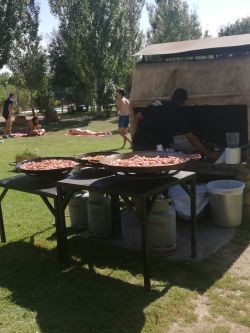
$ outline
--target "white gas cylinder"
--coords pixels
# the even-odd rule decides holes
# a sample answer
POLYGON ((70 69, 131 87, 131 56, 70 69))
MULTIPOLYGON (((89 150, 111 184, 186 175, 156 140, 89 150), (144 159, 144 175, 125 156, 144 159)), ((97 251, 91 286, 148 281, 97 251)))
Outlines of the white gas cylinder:
POLYGON ((171 204, 171 200, 166 198, 160 194, 156 198, 151 208, 151 213, 150 211, 148 222, 148 230, 149 248, 154 251, 161 252, 168 252, 176 248, 176 213, 174 209, 171 204))
POLYGON ((76 192, 73 196, 68 205, 71 224, 72 228, 87 229, 88 227, 88 222, 87 203, 89 195, 88 192, 82 191, 78 192, 76 192))
POLYGON ((110 197, 101 193, 95 192, 89 192, 89 198, 87 206, 88 208, 89 231, 91 235, 100 238, 102 238, 110 236, 112 230, 111 217, 111 201, 110 197))

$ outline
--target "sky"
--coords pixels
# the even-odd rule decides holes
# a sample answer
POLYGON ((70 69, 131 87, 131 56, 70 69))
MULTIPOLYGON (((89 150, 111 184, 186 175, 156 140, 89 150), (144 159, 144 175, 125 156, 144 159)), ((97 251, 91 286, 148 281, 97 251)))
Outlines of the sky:
MULTIPOLYGON (((187 0, 190 9, 195 9, 199 17, 203 32, 208 29, 210 34, 214 37, 216 37, 220 26, 225 25, 229 23, 233 23, 239 18, 250 16, 250 0, 187 0)), ((51 15, 49 7, 47 0, 40 0, 41 9, 40 16, 40 32, 45 36, 51 32, 58 26, 57 20, 51 15)), ((144 8, 142 15, 141 24, 144 31, 146 31, 149 25, 146 9, 144 8)), ((150 3, 153 3, 153 0, 146 0, 150 3)))

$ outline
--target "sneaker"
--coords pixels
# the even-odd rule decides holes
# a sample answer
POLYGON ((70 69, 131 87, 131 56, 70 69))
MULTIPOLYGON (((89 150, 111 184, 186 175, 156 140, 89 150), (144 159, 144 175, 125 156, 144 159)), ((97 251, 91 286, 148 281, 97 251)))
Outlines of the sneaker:
POLYGON ((6 135, 1 136, 5 139, 8 139, 8 136, 6 135))
POLYGON ((16 136, 13 134, 9 134, 9 138, 14 138, 16 136))

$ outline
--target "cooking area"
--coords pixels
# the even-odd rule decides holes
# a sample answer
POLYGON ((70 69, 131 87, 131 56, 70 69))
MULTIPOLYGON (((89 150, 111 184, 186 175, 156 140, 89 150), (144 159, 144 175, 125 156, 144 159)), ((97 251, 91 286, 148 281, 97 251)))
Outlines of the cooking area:
MULTIPOLYGON (((250 111, 250 85, 249 81, 250 69, 250 34, 232 36, 149 45, 135 54, 140 60, 135 66, 132 84, 131 101, 133 106, 132 121, 132 133, 135 114, 149 106, 153 101, 160 101, 164 103, 169 99, 174 90, 180 87, 185 88, 188 93, 188 97, 182 108, 187 114, 191 130, 208 149, 222 153, 227 147, 227 154, 235 154, 236 149, 229 151, 225 133, 239 133, 240 164, 235 158, 236 163, 225 164, 225 156, 219 160, 217 164, 212 163, 203 158, 199 161, 193 161, 188 165, 188 169, 195 171, 200 175, 209 175, 211 179, 216 177, 240 179, 246 182, 246 189, 244 199, 246 204, 249 200, 249 170, 248 166, 249 160, 248 133, 250 128, 248 122, 250 111)), ((173 141, 173 148, 177 147, 177 150, 186 150, 187 140, 173 141)))
MULTIPOLYGON (((85 152, 73 157, 42 157, 20 162, 16 167, 24 174, 0 180, 0 185, 3 189, 0 199, 0 205, 9 189, 39 195, 55 218, 58 260, 62 263, 68 262, 70 252, 67 231, 65 210, 69 205, 72 222, 80 213, 85 216, 83 237, 135 249, 142 249, 144 285, 146 290, 150 290, 149 254, 172 255, 182 259, 192 257, 204 258, 219 248, 235 235, 235 227, 241 224, 243 202, 248 203, 250 190, 248 139, 248 119, 250 98, 247 92, 248 88, 247 74, 250 73, 250 58, 247 53, 250 47, 242 35, 222 39, 219 48, 217 39, 180 42, 149 46, 136 54, 143 58, 135 67, 132 89, 130 98, 134 111, 131 116, 131 129, 132 135, 137 115, 150 107, 151 117, 160 110, 161 113, 171 97, 174 105, 177 92, 184 96, 180 110, 188 120, 188 128, 201 144, 194 145, 181 133, 173 136, 173 142, 166 146, 161 142, 157 142, 157 150, 135 151, 123 154, 113 150, 107 151, 85 152), (216 154, 217 159, 212 159, 208 151, 216 154), (197 218, 204 222, 197 226, 197 218), (189 91, 186 101, 185 91, 189 91), (246 66, 243 72, 242 63, 246 66)), ((2 209, 0 209, 0 234, 2 243, 6 241, 2 209)), ((173 125, 178 119, 174 115, 173 125)), ((183 121, 183 130, 187 128, 183 121)))

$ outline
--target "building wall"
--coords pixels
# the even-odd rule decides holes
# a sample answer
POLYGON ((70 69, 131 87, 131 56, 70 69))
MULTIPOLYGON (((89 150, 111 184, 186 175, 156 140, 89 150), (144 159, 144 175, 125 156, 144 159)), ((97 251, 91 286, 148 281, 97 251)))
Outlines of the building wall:
MULTIPOLYGON (((201 60, 180 61, 174 62, 144 63, 139 63, 135 66, 132 83, 132 88, 130 98, 132 106, 146 106, 155 99, 160 99, 165 100, 169 99, 175 89, 180 87, 186 89, 189 95, 186 105, 218 105, 245 104, 250 106, 250 56, 239 56, 241 57, 224 58, 201 60)), ((248 117, 250 117, 250 107, 248 107, 248 117)), ((247 130, 250 134, 250 123, 247 130)))

